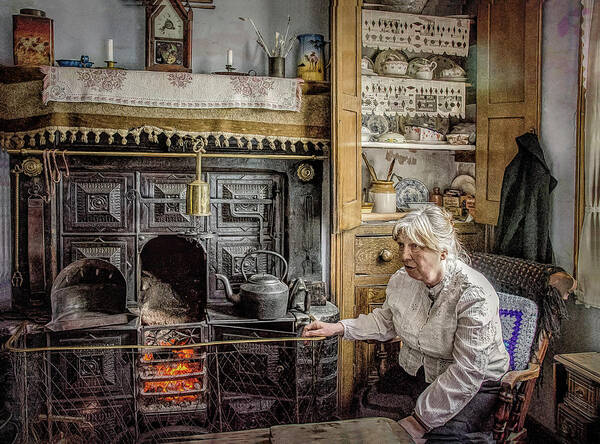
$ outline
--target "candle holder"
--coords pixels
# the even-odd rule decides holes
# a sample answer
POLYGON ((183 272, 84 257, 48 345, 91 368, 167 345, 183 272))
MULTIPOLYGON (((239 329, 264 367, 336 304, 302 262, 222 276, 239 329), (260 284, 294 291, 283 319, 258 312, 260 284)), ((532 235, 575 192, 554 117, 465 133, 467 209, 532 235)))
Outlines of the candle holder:
POLYGON ((225 64, 226 71, 214 72, 212 74, 223 75, 246 76, 251 75, 256 75, 255 70, 250 70, 255 74, 250 74, 250 72, 246 73, 242 72, 237 72, 236 69, 238 69, 229 64, 225 64))
POLYGON ((118 69, 115 65, 117 62, 110 60, 112 61, 107 61, 109 60, 105 61, 106 65, 106 69, 118 69))

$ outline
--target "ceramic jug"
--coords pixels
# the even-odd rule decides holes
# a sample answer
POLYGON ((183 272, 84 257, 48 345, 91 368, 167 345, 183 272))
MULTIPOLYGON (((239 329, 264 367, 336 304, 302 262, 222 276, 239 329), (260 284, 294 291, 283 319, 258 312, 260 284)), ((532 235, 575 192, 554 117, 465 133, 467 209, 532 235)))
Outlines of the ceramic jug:
POLYGON ((323 35, 317 34, 302 34, 297 36, 300 45, 299 56, 297 66, 297 76, 307 81, 325 81, 324 46, 325 44, 323 35))
POLYGON ((429 60, 425 58, 416 58, 410 61, 407 72, 410 76, 421 79, 431 80, 433 76, 433 72, 437 66, 437 62, 429 60))

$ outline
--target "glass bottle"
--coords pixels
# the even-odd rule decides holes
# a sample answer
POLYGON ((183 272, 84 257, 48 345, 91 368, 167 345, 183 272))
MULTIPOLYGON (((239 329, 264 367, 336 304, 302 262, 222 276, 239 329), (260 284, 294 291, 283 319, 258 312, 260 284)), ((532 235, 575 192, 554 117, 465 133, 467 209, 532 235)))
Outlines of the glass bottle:
POLYGON ((430 202, 432 202, 439 206, 442 206, 443 198, 439 187, 434 187, 432 192, 430 195, 430 202))

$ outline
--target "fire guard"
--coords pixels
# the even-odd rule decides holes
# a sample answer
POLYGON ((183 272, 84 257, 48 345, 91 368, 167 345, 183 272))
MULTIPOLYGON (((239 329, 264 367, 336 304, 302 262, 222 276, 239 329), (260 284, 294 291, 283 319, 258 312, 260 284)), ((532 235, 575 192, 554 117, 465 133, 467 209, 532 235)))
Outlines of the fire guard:
POLYGON ((62 340, 53 346, 43 334, 27 334, 24 325, 6 344, 15 372, 18 400, 17 413, 22 421, 21 442, 31 443, 64 442, 107 443, 155 442, 163 438, 210 432, 231 431, 287 423, 306 423, 318 420, 319 400, 315 386, 318 382, 320 370, 318 360, 330 341, 297 337, 283 337, 205 341, 205 323, 177 326, 141 327, 137 331, 139 344, 124 345, 132 336, 131 332, 106 331, 102 334, 94 334, 91 340, 62 340))

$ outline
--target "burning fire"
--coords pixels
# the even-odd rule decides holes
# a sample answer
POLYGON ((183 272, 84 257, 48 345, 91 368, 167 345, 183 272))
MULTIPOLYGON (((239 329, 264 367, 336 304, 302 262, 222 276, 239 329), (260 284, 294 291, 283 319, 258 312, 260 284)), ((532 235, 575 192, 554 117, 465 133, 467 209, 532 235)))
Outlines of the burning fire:
MULTIPOLYGON (((170 377, 174 377, 174 379, 144 382, 144 393, 168 394, 173 396, 167 396, 161 399, 165 401, 174 403, 193 402, 199 398, 199 394, 186 394, 186 392, 202 390, 202 377, 191 377, 183 378, 180 376, 193 375, 202 372, 202 361, 184 361, 182 362, 175 362, 154 364, 147 367, 155 378, 170 377), (177 393, 181 393, 181 395, 173 395, 177 393)), ((194 358, 195 350, 192 348, 170 350, 174 359, 188 360, 194 358)), ((142 358, 143 362, 151 363, 154 359, 153 353, 145 353, 142 358)), ((162 343, 158 345, 176 345, 173 343, 169 344, 162 343)))

